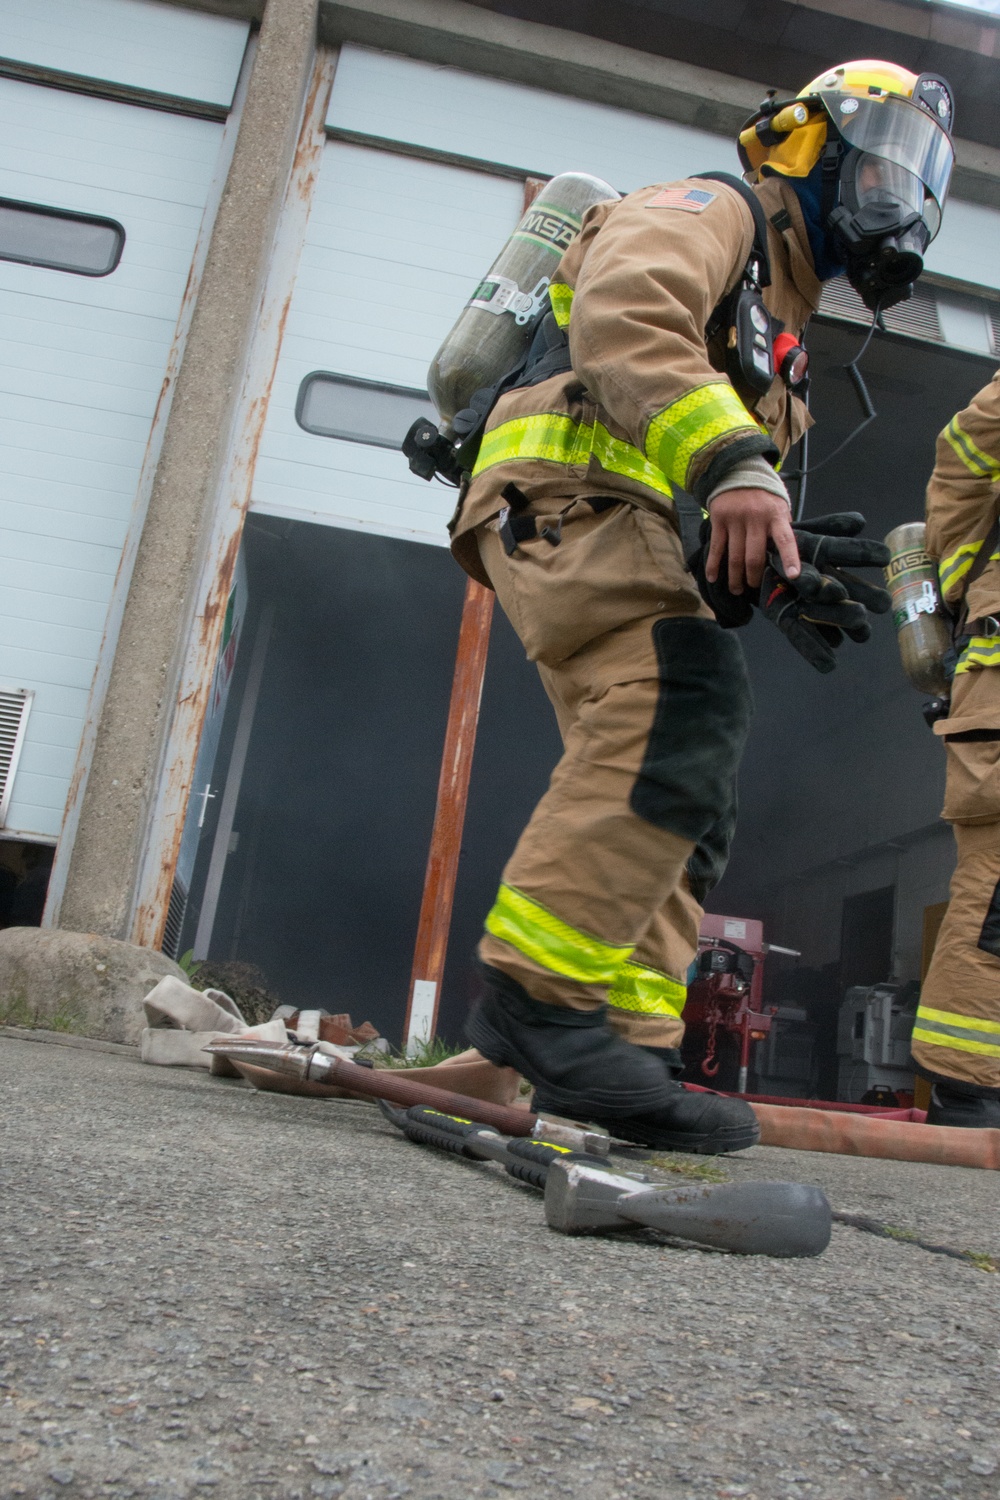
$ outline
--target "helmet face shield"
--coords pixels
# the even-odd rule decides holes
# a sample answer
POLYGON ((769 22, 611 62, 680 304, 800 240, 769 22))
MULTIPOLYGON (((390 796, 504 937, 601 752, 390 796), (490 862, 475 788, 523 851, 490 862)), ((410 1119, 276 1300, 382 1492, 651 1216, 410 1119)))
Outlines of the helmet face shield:
MULTIPOLYGON (((874 157, 881 158, 917 178, 937 208, 931 236, 937 233, 954 163, 954 150, 946 130, 924 109, 896 96, 866 99, 849 96, 835 96, 822 99, 837 131, 848 146, 874 157)), ((914 206, 924 215, 922 203, 914 206)), ((931 216, 925 215, 930 229, 931 216)))

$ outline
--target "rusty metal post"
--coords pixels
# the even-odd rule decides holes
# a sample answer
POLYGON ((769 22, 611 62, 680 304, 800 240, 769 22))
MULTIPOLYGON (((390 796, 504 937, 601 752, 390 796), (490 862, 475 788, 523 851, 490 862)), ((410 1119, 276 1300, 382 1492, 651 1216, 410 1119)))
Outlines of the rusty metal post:
POLYGON ((470 578, 466 587, 439 780, 434 823, 426 871, 403 1035, 406 1046, 434 1035, 453 906, 454 895, 488 647, 494 599, 493 592, 470 578))
MULTIPOLYGON (((494 603, 494 593, 470 578, 466 586, 435 812, 418 926, 403 1033, 404 1046, 408 1048, 421 1039, 429 1040, 435 1034, 451 919, 494 603)), ((529 178, 525 181, 522 211, 527 209, 544 186, 545 179, 529 178)))

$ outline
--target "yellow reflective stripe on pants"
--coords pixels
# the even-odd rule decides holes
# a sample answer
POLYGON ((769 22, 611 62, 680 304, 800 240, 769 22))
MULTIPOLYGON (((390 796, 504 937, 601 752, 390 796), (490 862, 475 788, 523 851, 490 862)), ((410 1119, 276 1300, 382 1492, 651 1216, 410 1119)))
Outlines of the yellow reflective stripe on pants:
POLYGON ((962 652, 956 670, 956 675, 969 672, 973 667, 1000 667, 1000 637, 973 636, 962 652))
POLYGON ((608 944, 590 934, 577 930, 514 887, 501 884, 496 901, 486 920, 486 930, 495 937, 508 943, 543 967, 572 980, 589 984, 610 984, 631 951, 631 947, 608 944))
POLYGON ((551 308, 558 326, 565 329, 569 326, 572 305, 574 294, 574 290, 566 284, 560 283, 551 283, 548 290, 551 308))
POLYGON ((512 420, 489 431, 484 435, 473 473, 474 478, 497 464, 514 460, 542 460, 561 464, 587 467, 592 456, 604 470, 632 479, 668 497, 672 496, 672 488, 662 473, 646 460, 636 447, 615 437, 600 423, 589 424, 577 423, 570 416, 558 414, 541 414, 512 420))
POLYGON ((608 1003, 615 1008, 650 1015, 671 1015, 680 1019, 687 996, 687 985, 654 969, 632 962, 625 962, 615 975, 608 993, 608 1003))
POLYGON ((987 1056, 1000 1058, 1000 1023, 973 1016, 920 1006, 917 1012, 912 1038, 933 1045, 987 1056))
POLYGON ((980 449, 972 439, 959 425, 957 418, 953 418, 942 434, 965 467, 978 478, 985 478, 994 483, 1000 482, 1000 463, 994 458, 980 449))
POLYGON ((675 484, 687 489, 688 470, 692 461, 702 449, 720 438, 739 432, 758 433, 763 430, 753 418, 728 381, 710 382, 689 392, 653 417, 648 426, 645 444, 646 456, 675 484))

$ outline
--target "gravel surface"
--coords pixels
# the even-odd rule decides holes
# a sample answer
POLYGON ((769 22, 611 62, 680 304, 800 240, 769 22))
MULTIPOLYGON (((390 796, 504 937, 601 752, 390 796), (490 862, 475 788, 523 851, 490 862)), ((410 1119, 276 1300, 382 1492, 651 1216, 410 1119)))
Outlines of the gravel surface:
MULTIPOLYGON (((442 1156, 402 1140, 371 1106, 271 1096, 189 1072, 148 1068, 124 1057, 0 1039, 0 1286, 0 1495, 42 1500, 95 1496, 264 1500, 463 1500, 521 1492, 586 1500, 733 1498, 820 1500, 996 1500, 1000 1483, 1000 1433, 996 1425, 1000 1275, 837 1225, 830 1250, 816 1261, 778 1262, 673 1248, 649 1238, 561 1239, 545 1228, 539 1196, 493 1168, 442 1156)), ((728 1174, 820 1181, 836 1205, 971 1251, 1000 1252, 997 1176, 992 1173, 817 1156, 760 1148, 722 1163, 728 1174)))

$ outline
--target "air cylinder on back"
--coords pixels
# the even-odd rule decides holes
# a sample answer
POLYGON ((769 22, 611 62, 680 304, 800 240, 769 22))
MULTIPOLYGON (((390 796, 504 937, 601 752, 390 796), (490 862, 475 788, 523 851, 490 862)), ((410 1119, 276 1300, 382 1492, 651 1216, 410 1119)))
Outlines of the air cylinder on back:
POLYGON ((885 537, 885 542, 892 555, 884 574, 892 599, 892 610, 904 672, 916 689, 937 697, 947 697, 949 690, 943 657, 951 644, 951 632, 942 610, 935 562, 926 552, 926 529, 923 522, 899 525, 885 537))
POLYGON ((552 179, 532 203, 437 352, 428 373, 428 389, 441 418, 443 434, 449 436, 449 425, 457 412, 467 407, 474 392, 497 382, 515 365, 533 334, 535 315, 548 301, 548 287, 561 256, 579 232, 584 214, 594 203, 621 198, 605 181, 583 173, 564 173, 552 179))

